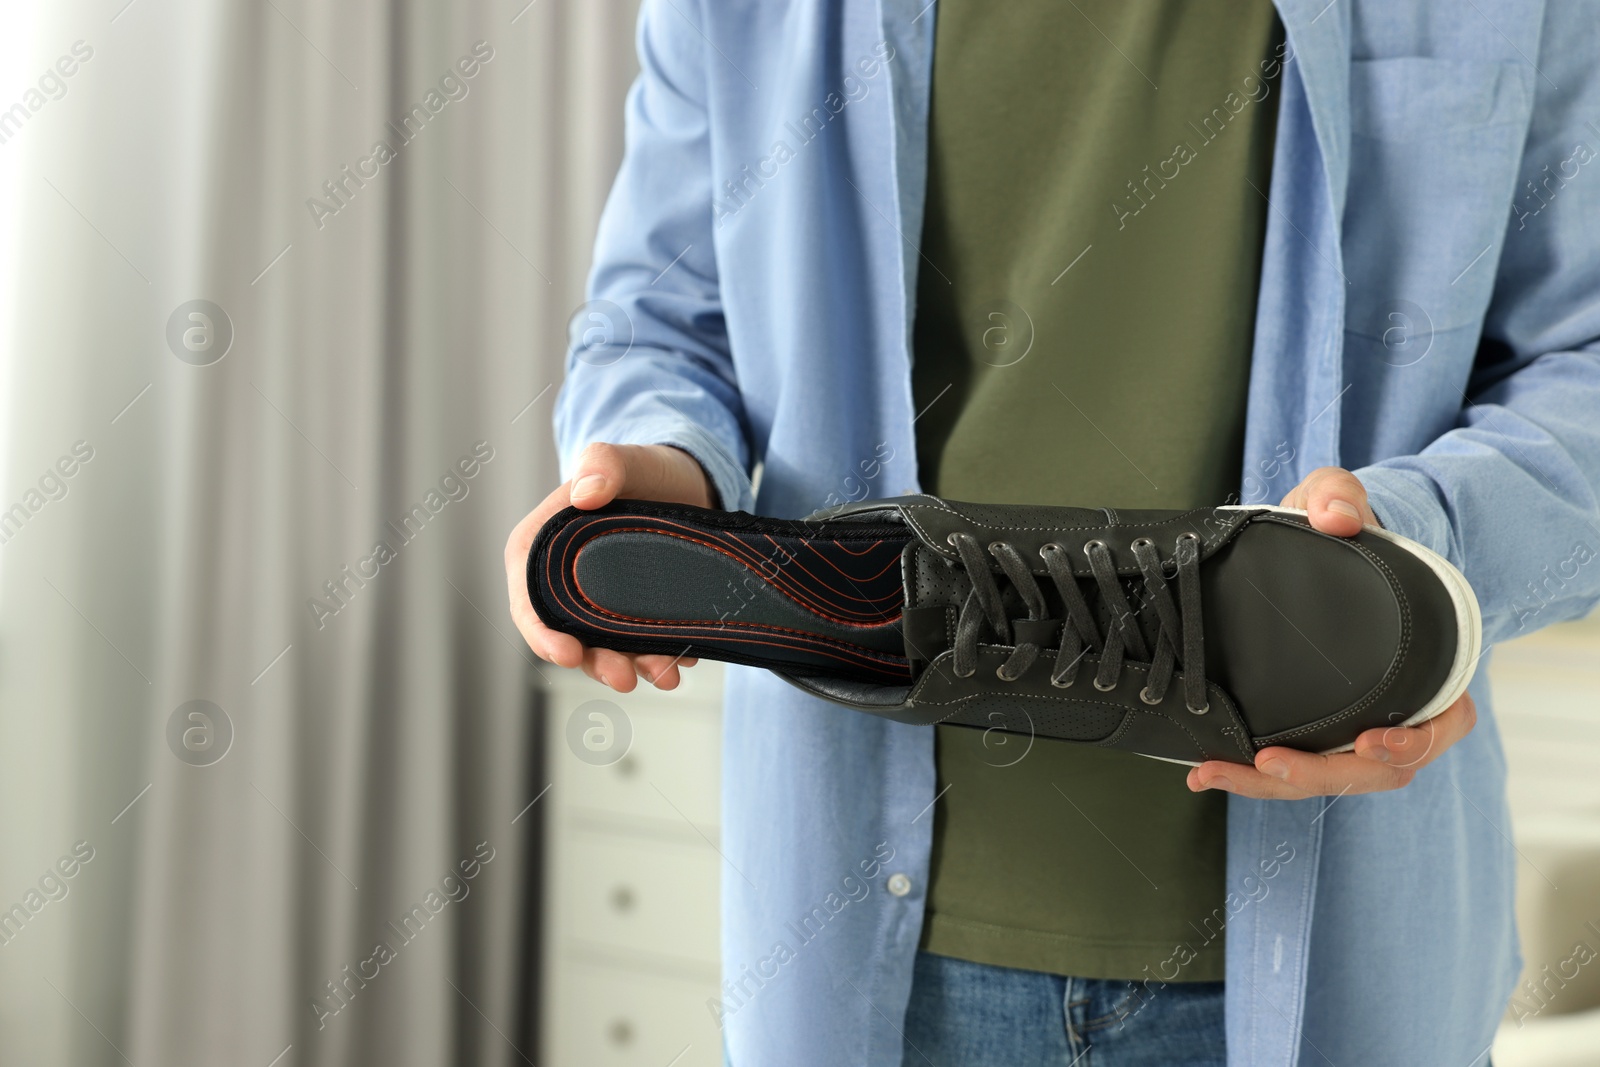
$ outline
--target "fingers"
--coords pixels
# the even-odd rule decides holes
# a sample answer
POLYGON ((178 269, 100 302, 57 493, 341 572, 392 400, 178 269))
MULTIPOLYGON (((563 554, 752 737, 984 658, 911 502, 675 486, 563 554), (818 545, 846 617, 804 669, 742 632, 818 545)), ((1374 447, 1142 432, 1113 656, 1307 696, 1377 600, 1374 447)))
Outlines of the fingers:
POLYGON ((681 682, 680 669, 695 664, 694 658, 658 655, 635 657, 609 651, 587 649, 577 638, 548 628, 540 622, 532 606, 526 583, 526 560, 533 541, 545 521, 568 503, 567 487, 563 486, 552 494, 514 528, 506 545, 505 558, 511 614, 515 624, 532 651, 545 661, 567 668, 581 668, 594 679, 620 692, 630 692, 640 677, 666 691, 674 688, 681 682))
POLYGON ((567 486, 563 485, 553 492, 514 527, 507 541, 504 560, 506 569, 510 613, 517 628, 531 649, 546 661, 565 667, 576 667, 582 662, 582 644, 570 636, 551 630, 540 623, 531 603, 526 582, 527 558, 535 537, 549 517, 569 504, 567 486))
POLYGON ((662 689, 674 689, 681 680, 680 669, 694 664, 694 660, 662 656, 633 656, 607 650, 587 649, 578 639, 543 626, 532 605, 527 587, 526 571, 528 555, 540 529, 554 514, 571 505, 588 510, 601 507, 622 495, 710 507, 714 498, 710 483, 698 461, 682 450, 664 445, 617 445, 598 443, 587 446, 578 459, 571 481, 555 490, 512 529, 505 550, 509 606, 514 623, 532 651, 546 661, 567 668, 582 668, 589 676, 621 693, 630 692, 642 677, 662 689))
MULTIPOLYGON (((539 619, 532 605, 527 585, 527 560, 533 541, 548 519, 570 504, 569 485, 563 485, 553 492, 513 528, 506 545, 504 558, 507 579, 510 614, 519 632, 532 651, 547 662, 566 668, 576 668, 586 664, 585 647, 577 638, 546 627, 539 619)), ((628 665, 628 689, 632 688, 632 667, 628 665)))
POLYGON ((1314 796, 1377 792, 1400 788, 1409 783, 1416 772, 1382 765, 1349 752, 1325 756, 1278 748, 1268 748, 1258 754, 1256 766, 1210 761, 1189 772, 1188 782, 1190 790, 1216 789, 1258 799, 1298 800, 1314 796))
POLYGON ((600 507, 621 496, 711 506, 713 497, 709 481, 697 460, 682 450, 666 445, 618 445, 598 443, 589 445, 580 455, 573 473, 570 496, 572 505, 586 510, 600 507))
POLYGON ((1260 799, 1304 799, 1308 797, 1367 793, 1397 789, 1409 784, 1417 772, 1466 735, 1476 723, 1476 710, 1470 696, 1464 695, 1440 715, 1416 727, 1379 728, 1365 732, 1357 739, 1355 752, 1320 755, 1274 746, 1258 752, 1253 766, 1212 760, 1189 772, 1188 783, 1190 790, 1217 789, 1260 799))
POLYGON ((1368 759, 1403 769, 1417 769, 1426 765, 1472 730, 1477 720, 1475 704, 1469 694, 1464 695, 1436 717, 1416 727, 1396 727, 1375 729, 1364 732, 1356 741, 1356 753, 1368 759))
POLYGON ((671 657, 660 655, 637 655, 631 657, 638 677, 652 684, 657 688, 663 690, 675 689, 681 681, 680 670, 696 665, 697 659, 680 655, 671 657))
POLYGON ((599 443, 589 445, 580 455, 571 480, 570 498, 573 506, 584 509, 598 508, 619 496, 628 483, 630 447, 599 443))
POLYGON ((629 656, 607 649, 589 648, 584 650, 581 666, 586 675, 620 693, 629 693, 636 687, 638 677, 629 656))
POLYGON ((604 649, 583 649, 578 665, 590 677, 620 693, 627 693, 634 690, 639 679, 650 682, 659 689, 668 690, 675 689, 682 680, 678 670, 696 661, 661 655, 631 655, 604 649))
POLYGON ((526 583, 527 560, 532 545, 539 531, 550 518, 567 506, 577 503, 572 496, 573 485, 586 477, 600 477, 599 494, 591 492, 581 506, 598 507, 609 501, 624 483, 626 464, 617 446, 597 445, 585 450, 575 480, 557 488, 513 528, 504 550, 510 612, 514 622, 530 649, 542 659, 562 667, 575 668, 585 664, 585 648, 576 638, 550 629, 540 622, 532 605, 526 583))
POLYGON ((1386 791, 1401 788, 1410 783, 1417 770, 1384 765, 1351 753, 1321 755, 1274 747, 1258 752, 1255 767, 1243 767, 1240 772, 1229 771, 1225 776, 1231 780, 1232 793, 1266 799, 1303 799, 1314 796, 1333 796, 1386 791))
POLYGON ((1313 528, 1335 536, 1350 537, 1360 532, 1363 524, 1381 525, 1369 505, 1365 488, 1354 474, 1341 468, 1325 467, 1313 471, 1283 499, 1283 505, 1305 509, 1313 528))

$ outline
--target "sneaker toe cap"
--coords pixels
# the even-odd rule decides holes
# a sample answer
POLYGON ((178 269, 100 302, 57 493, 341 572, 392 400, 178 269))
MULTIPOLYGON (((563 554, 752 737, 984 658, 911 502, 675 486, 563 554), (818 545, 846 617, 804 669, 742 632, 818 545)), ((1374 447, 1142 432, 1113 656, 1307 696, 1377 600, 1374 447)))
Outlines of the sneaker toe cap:
POLYGON ((1206 607, 1208 644, 1218 652, 1208 656, 1208 673, 1236 698, 1249 730, 1259 744, 1283 744, 1310 751, 1324 751, 1351 743, 1363 730, 1406 723, 1436 697, 1450 674, 1460 627, 1449 591, 1427 562, 1404 545, 1369 531, 1347 540, 1314 533, 1298 522, 1253 522, 1215 563, 1206 607))

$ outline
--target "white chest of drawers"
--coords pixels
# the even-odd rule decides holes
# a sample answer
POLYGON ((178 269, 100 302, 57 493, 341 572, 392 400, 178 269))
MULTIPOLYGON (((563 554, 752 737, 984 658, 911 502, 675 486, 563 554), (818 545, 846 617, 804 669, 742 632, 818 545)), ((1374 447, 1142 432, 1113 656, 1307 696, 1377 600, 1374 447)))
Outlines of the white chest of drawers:
POLYGON ((707 1006, 718 986, 720 725, 721 667, 703 662, 684 673, 684 684, 669 694, 642 685, 632 694, 618 695, 576 672, 545 667, 549 790, 540 802, 546 822, 546 894, 542 1065, 571 1067, 716 1067, 722 1063, 721 1035, 707 1006))

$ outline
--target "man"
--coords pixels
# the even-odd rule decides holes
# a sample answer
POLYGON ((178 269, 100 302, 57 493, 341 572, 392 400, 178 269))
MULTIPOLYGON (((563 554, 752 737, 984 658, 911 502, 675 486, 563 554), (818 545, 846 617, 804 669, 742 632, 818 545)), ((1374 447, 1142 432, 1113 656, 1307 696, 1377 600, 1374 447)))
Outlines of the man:
MULTIPOLYGON (((587 648, 536 623, 522 581, 536 529, 559 508, 637 496, 798 517, 830 503, 923 490, 1000 502, 1172 507, 1281 498, 1336 536, 1380 523, 1447 556, 1474 585, 1490 641, 1586 612, 1600 595, 1600 389, 1600 182, 1585 170, 1600 145, 1600 30, 1585 4, 1322 1, 1218 5, 866 0, 729 5, 646 1, 625 159, 598 235, 591 310, 611 327, 577 336, 556 423, 569 480, 519 524, 506 548, 513 614, 535 653, 627 692, 639 677, 670 689, 685 663, 587 648)), ((733 1065, 1482 1063, 1517 971, 1503 762, 1479 673, 1468 697, 1422 728, 1372 731, 1341 756, 1264 749, 1252 767, 1214 762, 1189 771, 1091 749, 971 730, 911 728, 820 703, 757 671, 729 669, 724 762, 724 995, 714 1006, 733 1065), (829 918, 800 940, 790 926, 818 909, 829 918), (869 888, 836 906, 844 877, 869 888)))

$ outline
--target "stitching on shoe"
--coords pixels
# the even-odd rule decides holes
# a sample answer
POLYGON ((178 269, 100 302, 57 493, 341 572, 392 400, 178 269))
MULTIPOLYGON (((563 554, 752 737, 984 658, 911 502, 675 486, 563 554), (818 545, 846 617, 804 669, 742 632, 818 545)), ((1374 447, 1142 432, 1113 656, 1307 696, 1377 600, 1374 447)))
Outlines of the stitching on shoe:
MULTIPOLYGON (((1218 757, 1213 757, 1207 747, 1176 718, 1162 713, 1141 708, 1127 708, 1129 712, 1138 711, 1153 715, 1160 721, 1177 728, 1185 734, 1194 746, 1196 755, 1203 761, 1218 757)), ((1130 713, 1112 734, 1100 741, 1092 743, 1102 747, 1114 747, 1131 728, 1136 719, 1130 713)), ((1233 726, 1224 726, 1219 731, 1224 739, 1239 744, 1239 734, 1233 726)), ((1248 760, 1253 760, 1253 753, 1247 746, 1240 748, 1248 760)))
POLYGON ((1256 742, 1263 748, 1319 730, 1354 716, 1373 704, 1392 686, 1400 671, 1409 651, 1413 627, 1408 601, 1398 579, 1383 559, 1364 546, 1353 540, 1338 539, 1340 544, 1355 550, 1379 568, 1386 578, 1398 604, 1401 620, 1399 643, 1394 658, 1385 674, 1367 695, 1350 706, 1314 722, 1259 738, 1256 742))
POLYGON ((1214 683, 1209 683, 1208 688, 1208 699, 1220 698, 1221 705, 1228 715, 1227 724, 1221 727, 1219 731, 1223 737, 1232 740, 1247 762, 1252 763, 1257 750, 1252 743, 1250 734, 1235 703, 1223 689, 1214 683))
MULTIPOLYGON (((1197 752, 1204 756, 1208 750, 1196 735, 1182 722, 1162 712, 1093 698, 1058 696, 1018 692, 1001 693, 1006 699, 1031 700, 1057 705, 1085 705, 1109 708, 1123 714, 1123 720, 1106 738, 1093 742, 1078 742, 1105 746, 1126 732, 1134 714, 1146 714, 1175 727, 1187 736, 1197 752)), ((913 693, 912 700, 916 706, 949 707, 951 711, 934 721, 936 724, 943 723, 961 710, 959 706, 970 701, 996 697, 996 693, 976 693, 958 697, 952 700, 933 700, 917 699, 913 693)), ((1147 674, 1147 669, 1142 665, 1129 662, 1124 664, 1124 669, 1147 674)), ((1004 657, 979 649, 980 658, 986 655, 1004 660, 1004 657)))
POLYGON ((1207 686, 1208 700, 1220 700, 1221 706, 1228 714, 1227 723, 1218 730, 1224 737, 1233 741, 1247 762, 1252 762, 1257 749, 1253 746, 1249 731, 1236 704, 1221 686, 1209 681, 1207 686))
MULTIPOLYGON (((911 701, 917 706, 952 707, 949 713, 935 721, 942 723, 960 711, 957 705, 973 700, 996 696, 1043 701, 1062 705, 1079 704, 1113 708, 1128 713, 1136 712, 1150 715, 1179 729, 1189 738, 1202 758, 1211 758, 1207 746, 1177 717, 1161 711, 1091 698, 1060 695, 1006 692, 969 694, 955 699, 937 701, 918 698, 911 693, 911 701)), ((1257 749, 1252 745, 1251 736, 1235 703, 1227 693, 1214 683, 1208 683, 1207 692, 1215 711, 1218 703, 1227 714, 1226 724, 1217 729, 1224 739, 1232 742, 1247 762, 1252 762, 1257 749)), ((1109 746, 1127 732, 1134 720, 1130 714, 1105 738, 1096 742, 1077 742, 1109 746)), ((1122 669, 1148 675, 1149 666, 1126 660, 1122 669)), ((999 645, 988 645, 989 649, 1014 647, 999 645)), ((980 650, 978 655, 997 655, 980 650)))
MULTIPOLYGON (((901 514, 915 530, 923 544, 932 547, 934 538, 913 512, 914 508, 928 508, 946 513, 962 521, 988 530, 1045 533, 1053 531, 1090 531, 1113 525, 1120 529, 1132 530, 1162 527, 1203 514, 1216 511, 1214 507, 1198 508, 1175 514, 1160 522, 1048 526, 1024 526, 992 524, 978 521, 940 503, 901 504, 901 514)), ((1212 536, 1201 534, 1201 543, 1209 549, 1217 548, 1237 532, 1244 520, 1252 517, 1253 513, 1241 511, 1237 513, 1240 519, 1212 536)), ((948 558, 936 546, 932 550, 942 558, 948 558)))
MULTIPOLYGON (((987 523, 962 514, 942 504, 915 503, 901 506, 903 513, 912 509, 925 507, 944 512, 971 524, 994 530, 1008 530, 1038 532, 1047 532, 1055 530, 1091 530, 1103 525, 1115 525, 1129 529, 1163 526, 1197 515, 1214 511, 1215 507, 1202 507, 1174 514, 1158 522, 1075 525, 1025 526, 987 523)), ((928 535, 911 514, 907 516, 923 533, 925 539, 928 535)), ((1242 511, 1237 513, 1242 519, 1250 517, 1251 513, 1242 511)))

